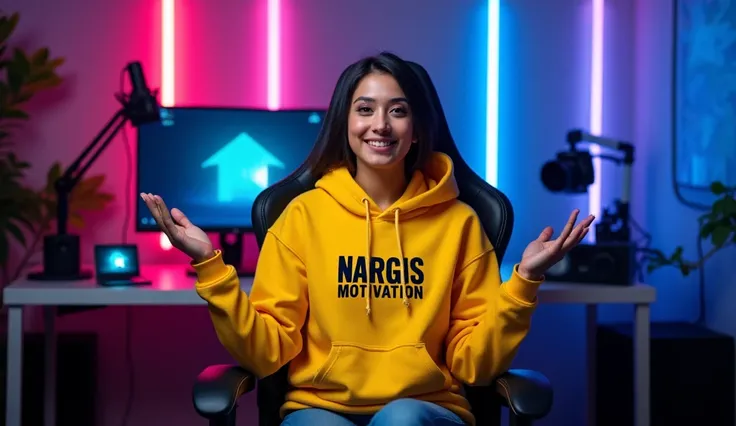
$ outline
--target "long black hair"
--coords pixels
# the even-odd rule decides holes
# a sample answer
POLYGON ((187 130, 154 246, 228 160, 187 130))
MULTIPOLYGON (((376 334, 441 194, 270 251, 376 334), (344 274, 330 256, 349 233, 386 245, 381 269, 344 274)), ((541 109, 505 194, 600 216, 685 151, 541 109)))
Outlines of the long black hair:
POLYGON ((356 157, 349 146, 348 139, 348 118, 354 93, 361 80, 370 73, 383 73, 391 75, 398 83, 407 98, 412 115, 414 128, 413 130, 417 143, 413 144, 405 160, 406 173, 423 168, 437 143, 438 136, 436 112, 431 105, 429 96, 410 64, 393 53, 383 52, 377 55, 364 58, 348 66, 341 74, 332 95, 331 101, 314 147, 307 160, 313 178, 318 179, 331 170, 341 167, 347 167, 353 174, 356 169, 356 157))

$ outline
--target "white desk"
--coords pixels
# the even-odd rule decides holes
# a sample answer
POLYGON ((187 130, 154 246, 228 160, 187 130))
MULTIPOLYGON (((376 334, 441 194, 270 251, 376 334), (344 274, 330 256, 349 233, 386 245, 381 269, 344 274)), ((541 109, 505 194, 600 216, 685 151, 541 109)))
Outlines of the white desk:
MULTIPOLYGON (((188 277, 182 265, 143 266, 140 274, 153 281, 151 286, 115 288, 100 287, 94 281, 48 282, 19 280, 4 289, 4 301, 9 311, 8 330, 6 426, 21 426, 23 307, 28 306, 43 306, 44 312, 45 352, 44 420, 45 426, 53 426, 56 415, 55 397, 56 381, 56 351, 55 308, 59 306, 108 306, 112 305, 139 306, 202 306, 206 304, 194 291, 194 277, 188 277)), ((635 372, 635 426, 648 426, 650 414, 650 380, 649 365, 650 305, 656 300, 656 292, 653 287, 645 285, 626 287, 546 282, 540 289, 539 297, 540 303, 553 304, 583 304, 587 306, 586 321, 588 372, 588 424, 592 426, 595 421, 595 355, 597 315, 597 304, 631 304, 635 306, 634 358, 635 372)), ((243 290, 249 292, 252 282, 251 278, 242 278, 243 290)))

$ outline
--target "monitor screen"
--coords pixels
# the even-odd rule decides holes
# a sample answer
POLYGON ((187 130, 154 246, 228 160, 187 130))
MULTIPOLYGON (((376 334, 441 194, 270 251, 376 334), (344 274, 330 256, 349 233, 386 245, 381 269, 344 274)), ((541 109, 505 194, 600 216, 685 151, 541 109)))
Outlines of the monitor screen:
MULTIPOLYGON (((255 198, 262 190, 284 178, 304 162, 312 148, 322 125, 324 110, 287 110, 277 111, 225 108, 201 108, 174 107, 161 109, 161 121, 142 125, 138 130, 138 191, 160 195, 170 208, 180 208, 193 223, 208 232, 244 232, 252 229, 251 210, 255 198)), ((143 201, 138 196, 135 228, 139 231, 157 231, 158 227, 143 201)))

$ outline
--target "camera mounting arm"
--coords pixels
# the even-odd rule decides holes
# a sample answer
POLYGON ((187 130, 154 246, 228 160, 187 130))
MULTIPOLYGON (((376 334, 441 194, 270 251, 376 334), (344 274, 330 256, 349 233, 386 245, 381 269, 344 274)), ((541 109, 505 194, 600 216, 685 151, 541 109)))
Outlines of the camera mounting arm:
POLYGON ((568 132, 567 137, 567 141, 570 145, 571 151, 576 151, 577 144, 583 142, 590 143, 617 151, 623 155, 623 158, 613 160, 623 163, 623 181, 621 203, 629 204, 632 182, 632 167, 634 160, 635 149, 633 145, 627 142, 621 141, 611 138, 593 135, 587 132, 580 130, 573 130, 568 132))

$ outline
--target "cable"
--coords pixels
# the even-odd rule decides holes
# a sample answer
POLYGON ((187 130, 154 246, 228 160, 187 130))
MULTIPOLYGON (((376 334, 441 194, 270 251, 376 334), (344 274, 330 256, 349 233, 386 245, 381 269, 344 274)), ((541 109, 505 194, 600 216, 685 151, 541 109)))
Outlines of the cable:
MULTIPOLYGON (((131 414, 134 401, 135 389, 135 371, 133 357, 133 308, 128 305, 125 309, 125 361, 128 372, 128 396, 126 402, 125 410, 122 417, 121 426, 126 426, 129 420, 131 414)), ((121 239, 123 244, 127 244, 128 238, 128 234, 131 218, 131 201, 133 166, 133 158, 131 145, 127 135, 127 129, 123 127, 121 133, 125 148, 126 156, 126 179, 124 197, 125 208, 121 239)), ((120 73, 120 92, 115 96, 123 103, 127 102, 127 97, 124 92, 125 86, 125 67, 120 73)))
MULTIPOLYGON (((699 292, 699 307, 698 316, 696 320, 696 324, 705 324, 706 318, 705 288, 705 278, 704 265, 700 265, 698 268, 699 292)), ((704 221, 701 217, 698 222, 699 225, 696 240, 696 246, 698 259, 702 259, 704 256, 703 244, 700 232, 704 221)))
MULTIPOLYGON (((630 222, 635 229, 643 235, 644 244, 634 242, 637 252, 642 254, 636 259, 636 272, 639 277, 640 282, 644 282, 644 264, 646 263, 647 255, 651 253, 650 245, 653 237, 640 224, 630 217, 630 222)), ((698 288, 698 315, 694 323, 701 325, 705 323, 706 317, 705 288, 705 279, 704 264, 697 268, 699 285, 698 288)), ((700 230, 703 224, 704 218, 700 217, 697 224, 699 224, 696 239, 697 258, 701 260, 704 256, 703 242, 700 234, 700 230)))
POLYGON ((126 426, 129 420, 132 410, 134 401, 135 389, 135 372, 133 358, 133 308, 129 306, 125 308, 125 350, 126 364, 128 371, 128 396, 124 412, 121 421, 121 426, 126 426))
POLYGON ((652 240, 651 234, 647 231, 629 214, 629 222, 636 231, 642 235, 643 242, 634 241, 634 245, 637 253, 640 253, 636 260, 636 265, 635 265, 637 277, 640 282, 644 282, 644 267, 646 254, 650 247, 652 240))

